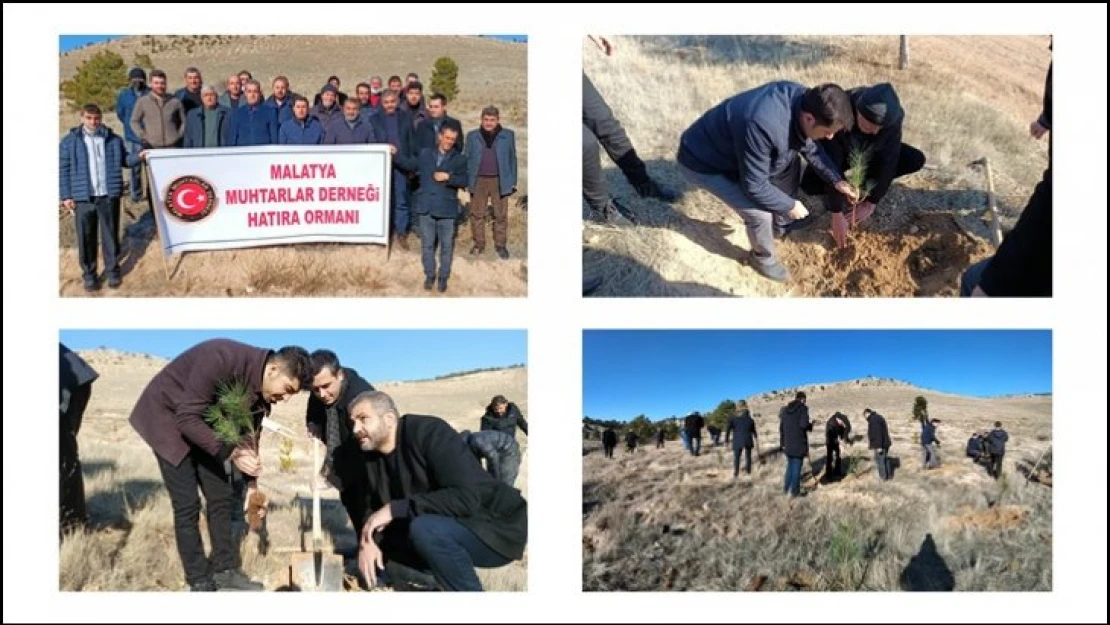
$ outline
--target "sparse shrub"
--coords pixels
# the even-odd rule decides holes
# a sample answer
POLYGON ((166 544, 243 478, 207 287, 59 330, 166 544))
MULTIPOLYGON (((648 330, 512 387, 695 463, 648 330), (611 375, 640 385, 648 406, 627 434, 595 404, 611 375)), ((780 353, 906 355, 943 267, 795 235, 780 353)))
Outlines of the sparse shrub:
POLYGON ((921 441, 919 432, 913 432, 911 436, 911 440, 914 445, 920 445, 920 441, 921 441))
POLYGON ((914 419, 919 423, 923 424, 927 421, 928 417, 927 400, 922 396, 917 396, 914 401, 912 414, 914 419))
POLYGON ((459 69, 455 61, 449 57, 440 57, 434 62, 433 72, 430 84, 432 92, 437 92, 443 94, 449 101, 453 101, 457 97, 459 90, 457 83, 458 73, 459 69))
POLYGON ((80 65, 74 78, 63 81, 61 85, 63 95, 70 109, 77 110, 89 103, 98 104, 103 111, 113 111, 119 90, 127 84, 127 68, 122 57, 117 53, 104 49, 80 65))
POLYGON ((836 568, 850 566, 859 560, 863 554, 863 546, 854 528, 850 523, 838 522, 835 530, 829 541, 827 559, 831 567, 836 568))

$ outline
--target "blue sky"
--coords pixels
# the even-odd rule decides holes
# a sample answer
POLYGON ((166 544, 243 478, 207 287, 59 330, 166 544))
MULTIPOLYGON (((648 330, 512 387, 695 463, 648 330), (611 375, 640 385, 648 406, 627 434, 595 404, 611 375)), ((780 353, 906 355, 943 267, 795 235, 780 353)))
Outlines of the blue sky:
POLYGON ((756 393, 811 383, 831 382, 868 376, 902 379, 928 389, 975 396, 1052 391, 1051 338, 1049 331, 739 331, 735 330, 627 331, 585 331, 583 349, 583 380, 584 413, 592 418, 625 420, 642 413, 653 419, 713 408, 720 400, 741 398, 756 393))
MULTIPOLYGON (((59 43, 59 52, 61 53, 93 43, 115 39, 123 35, 61 35, 59 43)), ((486 35, 486 37, 506 40, 527 42, 527 35, 486 35)))
POLYGON ((513 365, 527 362, 526 332, 522 330, 200 330, 73 330, 60 332, 61 340, 72 349, 91 349, 104 346, 123 351, 145 353, 172 358, 194 344, 210 338, 230 338, 262 347, 277 348, 291 343, 311 350, 327 348, 336 352, 344 366, 354 367, 369 381, 425 379, 462 370, 513 365))

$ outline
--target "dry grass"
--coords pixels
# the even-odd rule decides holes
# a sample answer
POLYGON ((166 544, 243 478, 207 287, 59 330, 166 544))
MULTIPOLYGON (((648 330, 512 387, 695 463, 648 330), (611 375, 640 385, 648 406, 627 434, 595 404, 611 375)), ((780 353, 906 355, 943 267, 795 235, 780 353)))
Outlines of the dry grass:
MULTIPOLYGON (((91 527, 88 531, 67 536, 60 547, 59 580, 61 590, 176 590, 184 588, 183 572, 174 542, 172 509, 154 455, 127 423, 130 411, 145 384, 165 363, 158 359, 106 351, 81 354, 100 372, 79 438, 91 527)), ((311 544, 309 471, 311 463, 310 449, 303 440, 291 451, 292 472, 282 472, 279 437, 264 433, 262 443, 264 473, 259 486, 271 499, 267 524, 271 549, 261 556, 257 534, 246 535, 241 548, 244 569, 272 590, 287 586, 291 554, 311 544)), ((440 381, 377 384, 378 388, 391 394, 403 411, 439 415, 458 429, 475 429, 489 397, 499 393, 509 396, 527 413, 526 368, 488 372, 440 381)), ((349 552, 357 546, 356 535, 334 489, 324 492, 322 523, 326 548, 349 552)), ((524 560, 496 570, 478 570, 486 590, 522 591, 527 589, 527 554, 524 560)), ((303 393, 276 408, 273 416, 281 423, 301 432, 307 396, 303 393)), ((523 459, 517 485, 527 497, 528 463, 527 443, 522 440, 523 459)), ((203 513, 200 526, 207 545, 207 533, 203 513)), ((348 562, 348 573, 355 573, 354 560, 348 562)))
POLYGON ((976 399, 934 393, 902 385, 847 383, 806 387, 812 414, 821 418, 810 438, 811 458, 818 473, 824 464, 823 420, 837 409, 852 416, 854 436, 867 433, 860 411, 868 405, 886 416, 894 443, 891 456, 899 461, 893 482, 879 483, 865 441, 843 449, 848 478, 817 486, 806 465, 805 497, 793 501, 782 494, 784 460, 769 451, 777 445, 777 408, 782 404, 767 397, 748 398, 758 423, 767 464, 753 463, 753 476, 731 481, 731 449, 711 448, 698 459, 685 453, 680 442, 669 442, 663 451, 648 449, 606 461, 594 440, 584 443, 583 584, 586 590, 932 590, 949 580, 956 590, 1044 591, 1052 588, 1052 491, 1044 485, 1024 480, 1019 467, 1032 464, 1051 438, 1051 397, 976 399), (991 425, 998 418, 1011 434, 1003 480, 995 482, 962 454, 965 441, 973 430, 991 425), (910 421, 913 398, 920 393, 928 397, 931 416, 941 419, 942 468, 922 472, 920 448, 910 442, 918 427, 910 421), (927 536, 935 543, 936 555, 922 555, 927 536))
POLYGON ((825 271, 822 252, 832 252, 829 222, 818 199, 802 198, 820 217, 810 236, 778 246, 791 269, 803 264, 817 269, 785 286, 760 278, 744 264, 749 243, 738 215, 707 192, 690 190, 674 167, 680 133, 707 109, 739 92, 773 80, 790 79, 809 85, 832 81, 847 88, 887 81, 895 85, 906 110, 905 141, 925 151, 929 169, 896 182, 865 231, 853 234, 855 243, 876 248, 874 263, 905 265, 913 249, 885 251, 882 240, 913 234, 918 213, 946 213, 953 217, 928 233, 954 238, 970 250, 969 263, 988 253, 983 174, 968 169, 969 162, 987 155, 996 171, 996 184, 1004 224, 1011 227, 1047 163, 1047 143, 1028 138, 1027 124, 1037 116, 1048 62, 1047 37, 912 37, 912 68, 897 71, 897 37, 684 36, 619 38, 617 56, 607 59, 586 43, 584 68, 623 124, 654 176, 687 194, 673 206, 637 197, 614 165, 605 172, 612 192, 630 205, 641 221, 635 228, 616 228, 587 225, 584 242, 585 271, 605 277, 599 296, 687 296, 954 295, 955 277, 966 264, 944 271, 946 284, 926 289, 894 271, 874 285, 876 294, 846 283, 845 272, 825 271), (666 76, 668 85, 682 85, 682 98, 659 97, 659 84, 648 76, 666 76))
MULTIPOLYGON (((460 96, 447 107, 467 131, 478 126, 482 107, 492 103, 500 107, 503 125, 516 131, 519 166, 519 198, 527 195, 527 46, 474 37, 450 36, 236 36, 208 37, 157 36, 158 51, 151 55, 156 66, 168 72, 171 91, 183 86, 184 68, 195 65, 222 90, 226 76, 248 67, 268 92, 269 81, 280 73, 289 77, 293 91, 313 95, 332 73, 341 77, 343 91, 353 94, 355 85, 377 73, 384 77, 416 71, 426 83, 430 79, 435 59, 446 54, 459 63, 460 96), (369 54, 336 54, 336 49, 373 51, 369 54)), ((128 257, 123 264, 123 286, 118 291, 97 293, 101 297, 120 296, 425 296, 418 240, 410 236, 411 251, 394 249, 390 258, 381 246, 329 245, 300 245, 232 251, 190 253, 168 282, 146 203, 134 204, 124 197, 122 225, 128 257)), ((512 201, 509 213, 509 261, 498 260, 489 245, 483 257, 475 258, 467 254, 473 242, 468 224, 458 230, 452 282, 445 296, 522 297, 527 294, 527 212, 512 201)), ((76 254, 74 223, 64 215, 59 222, 60 295, 85 296, 76 254)), ((129 64, 137 53, 150 53, 146 37, 134 36, 86 47, 60 56, 61 79, 70 77, 82 61, 101 49, 114 50, 129 64)), ((59 135, 78 124, 77 116, 62 104, 59 109, 59 135)), ((107 113, 104 121, 116 131, 122 131, 114 113, 107 113)))

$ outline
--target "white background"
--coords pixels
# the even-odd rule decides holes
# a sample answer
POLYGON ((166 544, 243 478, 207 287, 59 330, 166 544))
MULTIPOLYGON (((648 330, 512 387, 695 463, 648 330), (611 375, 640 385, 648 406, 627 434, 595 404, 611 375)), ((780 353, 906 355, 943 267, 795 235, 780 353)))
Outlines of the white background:
MULTIPOLYGON (((357 622, 446 620, 459 622, 674 621, 766 622, 796 619, 849 621, 1078 620, 1106 621, 1106 6, 1019 5, 924 7, 817 5, 802 7, 733 4, 720 7, 555 7, 371 4, 322 11, 221 5, 218 11, 88 4, 44 9, 4 5, 4 91, 9 107, 4 129, 4 620, 143 621, 153 619, 237 621, 357 622), (470 596, 348 593, 324 598, 300 594, 58 593, 52 401, 56 388, 54 345, 58 328, 327 327, 337 319, 367 319, 384 328, 467 327, 529 329, 532 474, 529 593, 470 596), (587 32, 765 34, 788 33, 1055 34, 1056 298, 1050 301, 868 300, 580 300, 581 260, 579 106, 581 36, 587 32), (529 35, 530 297, 525 300, 147 300, 58 298, 56 127, 57 34, 64 33, 400 33, 399 27, 430 34, 525 33, 529 35), (1054 328, 1055 505, 1053 593, 1032 594, 737 594, 711 595, 581 593, 581 331, 582 327, 839 328, 1054 328)), ((667 93, 668 77, 658 76, 661 96, 667 93)))

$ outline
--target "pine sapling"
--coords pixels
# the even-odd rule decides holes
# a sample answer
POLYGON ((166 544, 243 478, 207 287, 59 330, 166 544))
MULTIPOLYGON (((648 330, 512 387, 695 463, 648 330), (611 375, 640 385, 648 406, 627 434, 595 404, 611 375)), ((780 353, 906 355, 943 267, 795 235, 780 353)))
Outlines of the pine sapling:
MULTIPOLYGON (((258 452, 258 431, 255 424, 255 417, 252 411, 252 394, 246 384, 236 378, 219 384, 217 388, 215 402, 209 406, 203 417, 213 430, 221 443, 239 446, 258 452)), ((263 528, 263 511, 267 504, 267 497, 256 488, 252 490, 248 499, 247 520, 249 529, 259 533, 263 528)))
POLYGON ((845 179, 855 191, 856 201, 852 205, 852 223, 856 224, 856 205, 867 197, 874 188, 874 182, 867 179, 867 172, 873 153, 873 147, 855 143, 849 153, 848 169, 845 173, 845 179))

